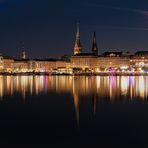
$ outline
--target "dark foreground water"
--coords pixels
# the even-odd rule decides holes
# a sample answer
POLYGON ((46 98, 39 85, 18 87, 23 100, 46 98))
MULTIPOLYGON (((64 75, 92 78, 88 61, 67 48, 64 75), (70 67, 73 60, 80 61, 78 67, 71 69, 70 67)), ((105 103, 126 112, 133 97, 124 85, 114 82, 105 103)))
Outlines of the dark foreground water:
POLYGON ((43 147, 48 146, 76 146, 84 147, 91 146, 89 147, 102 146, 100 147, 109 146, 107 147, 116 146, 139 146, 148 145, 148 77, 144 76, 135 77, 121 76, 117 77, 111 76, 100 77, 86 76, 75 77, 71 76, 0 76, 0 146, 16 146, 20 147, 25 146, 39 146, 43 147))

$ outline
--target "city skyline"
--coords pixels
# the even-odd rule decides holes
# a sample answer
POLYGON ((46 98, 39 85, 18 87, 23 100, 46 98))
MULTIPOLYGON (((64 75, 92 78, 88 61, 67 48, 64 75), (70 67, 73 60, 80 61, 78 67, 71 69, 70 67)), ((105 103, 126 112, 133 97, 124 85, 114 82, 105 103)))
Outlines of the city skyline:
POLYGON ((0 1, 0 10, 1 26, 0 31, 1 35, 0 40, 0 53, 6 55, 15 56, 19 57, 22 50, 26 50, 30 58, 35 57, 39 58, 40 57, 46 58, 66 54, 72 55, 75 40, 76 26, 78 19, 80 23, 80 29, 82 45, 85 52, 89 52, 91 50, 92 42, 92 37, 94 30, 97 34, 98 52, 101 53, 112 50, 117 51, 129 51, 133 53, 139 50, 147 50, 148 48, 147 40, 148 36, 148 11, 147 2, 143 1, 137 1, 131 0, 130 2, 126 0, 122 1, 112 0, 103 0, 95 1, 97 0, 89 1, 91 0, 71 1, 63 0, 62 2, 56 1, 49 1, 47 0, 34 2, 33 0, 16 0, 12 1, 8 0, 0 1))
POLYGON ((122 146, 131 147, 148 145, 148 116, 147 118, 148 110, 148 0, 0 0, 0 110, 0 115, 1 119, 0 126, 0 147, 36 147, 40 146, 55 147, 75 146, 76 147, 124 147, 122 146))

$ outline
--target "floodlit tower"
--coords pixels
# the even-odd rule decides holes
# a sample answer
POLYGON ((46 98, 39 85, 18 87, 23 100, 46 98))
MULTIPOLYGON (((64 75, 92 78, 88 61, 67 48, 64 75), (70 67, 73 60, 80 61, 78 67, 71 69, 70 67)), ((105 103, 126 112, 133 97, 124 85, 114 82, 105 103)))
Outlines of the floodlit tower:
POLYGON ((82 48, 80 38, 80 33, 79 26, 79 22, 77 25, 77 30, 75 43, 74 50, 74 55, 79 54, 82 52, 82 48))
POLYGON ((22 54, 22 59, 26 59, 26 53, 23 49, 22 54))

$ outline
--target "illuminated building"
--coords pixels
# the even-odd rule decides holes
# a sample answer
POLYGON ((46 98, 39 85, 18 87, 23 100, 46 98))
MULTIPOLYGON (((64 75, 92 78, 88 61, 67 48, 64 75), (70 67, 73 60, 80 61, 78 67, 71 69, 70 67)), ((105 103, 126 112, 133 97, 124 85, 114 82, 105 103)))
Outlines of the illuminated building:
POLYGON ((134 54, 136 55, 133 55, 130 61, 130 65, 134 68, 135 68, 135 70, 139 71, 140 70, 141 72, 142 69, 146 71, 148 71, 148 51, 139 51, 134 54))
POLYGON ((97 45, 96 34, 94 33, 93 37, 92 48, 91 53, 80 53, 74 54, 71 58, 70 65, 71 63, 71 68, 73 68, 74 73, 77 72, 77 73, 86 72, 97 73, 103 71, 107 71, 112 69, 117 70, 123 71, 129 69, 130 65, 130 55, 127 51, 127 53, 117 52, 105 52, 104 54, 100 55, 98 55, 98 49, 97 45))
POLYGON ((68 61, 61 60, 51 59, 41 59, 43 60, 38 59, 36 60, 35 61, 35 72, 39 72, 50 73, 48 74, 53 73, 61 74, 66 73, 64 74, 69 73, 71 72, 70 67, 70 65, 68 61))
POLYGON ((1 65, 2 63, 1 67, 1 69, 3 64, 3 72, 8 73, 12 73, 14 68, 14 59, 13 59, 9 57, 4 56, 2 57, 1 58, 1 65))
POLYGON ((128 69, 130 65, 130 55, 128 53, 116 52, 105 52, 104 54, 99 56, 98 58, 99 68, 103 70, 116 69, 120 69, 120 70, 124 69, 128 69))
POLYGON ((0 56, 0 72, 3 72, 4 67, 3 62, 3 58, 4 57, 0 56))
POLYGON ((70 65, 69 61, 57 60, 56 63, 56 68, 58 73, 70 73, 71 72, 70 65))
POLYGON ((53 71, 56 67, 56 60, 52 60, 44 59, 40 60, 42 59, 36 59, 35 62, 35 72, 44 72, 49 73, 53 71))
POLYGON ((83 53, 78 55, 73 55, 71 58, 71 63, 70 63, 72 68, 75 69, 79 69, 81 71, 89 71, 97 69, 98 65, 98 56, 96 56, 92 54, 83 53))
POLYGON ((71 68, 74 70, 86 72, 90 72, 94 71, 95 72, 98 67, 98 51, 96 39, 96 35, 94 32, 92 47, 92 52, 90 53, 77 53, 76 55, 75 48, 74 46, 74 55, 71 57, 70 62, 71 68))
POLYGON ((34 70, 34 61, 27 59, 15 59, 14 64, 14 73, 18 73, 33 72, 34 70))

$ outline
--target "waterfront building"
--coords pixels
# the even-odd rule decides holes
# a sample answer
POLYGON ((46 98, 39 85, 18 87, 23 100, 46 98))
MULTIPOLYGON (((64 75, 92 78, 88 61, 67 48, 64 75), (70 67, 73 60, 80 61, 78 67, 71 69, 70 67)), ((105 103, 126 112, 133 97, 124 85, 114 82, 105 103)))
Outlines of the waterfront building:
POLYGON ((135 70, 140 71, 145 70, 143 71, 148 71, 148 51, 139 51, 135 53, 132 57, 130 61, 131 68, 132 66, 135 70))
POLYGON ((117 70, 119 71, 124 70, 122 71, 129 69, 130 65, 130 55, 129 53, 117 52, 105 52, 105 53, 99 56, 98 59, 98 64, 101 72, 102 71, 107 71, 111 70, 109 71, 114 70, 112 71, 117 70))
POLYGON ((55 73, 60 74, 65 73, 69 73, 71 72, 70 65, 69 61, 62 60, 52 59, 36 59, 35 62, 35 72, 36 72, 53 73, 51 74, 55 73))
POLYGON ((65 73, 71 73, 72 69, 71 71, 70 62, 69 61, 61 60, 57 60, 56 63, 56 67, 57 73, 62 73, 60 74, 65 73))
POLYGON ((14 59, 9 57, 3 56, 1 58, 1 68, 4 68, 2 69, 4 70, 0 69, 3 71, 1 72, 12 73, 14 69, 14 59))
MULTIPOLYGON (((90 53, 83 53, 85 52, 81 53, 83 52, 76 53, 75 50, 75 46, 74 49, 74 54, 75 55, 71 56, 70 63, 71 68, 76 72, 96 72, 98 68, 98 50, 96 38, 96 34, 94 32, 92 47, 92 52, 90 53)), ((80 32, 79 35, 80 37, 80 32)), ((77 42, 77 37, 76 40, 77 42)))
POLYGON ((70 61, 71 67, 72 69, 73 67, 73 69, 85 72, 90 71, 96 71, 98 67, 98 56, 93 54, 94 53, 89 54, 91 53, 80 53, 82 54, 74 55, 71 57, 71 63, 70 61))
POLYGON ((32 72, 33 71, 32 62, 31 60, 27 59, 15 59, 14 62, 14 73, 21 73, 32 72))
POLYGON ((0 56, 0 72, 3 72, 4 67, 3 60, 3 56, 0 56))
POLYGON ((55 68, 56 70, 56 60, 52 59, 35 59, 35 72, 43 72, 50 73, 54 71, 55 68))

